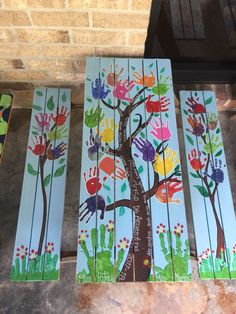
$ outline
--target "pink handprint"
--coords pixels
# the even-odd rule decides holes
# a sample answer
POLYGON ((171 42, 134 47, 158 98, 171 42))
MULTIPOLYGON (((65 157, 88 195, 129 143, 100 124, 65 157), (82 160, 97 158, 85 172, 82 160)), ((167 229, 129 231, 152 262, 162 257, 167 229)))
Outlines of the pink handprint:
POLYGON ((152 123, 149 124, 152 126, 151 134, 159 140, 166 141, 164 140, 169 140, 171 137, 171 132, 169 128, 168 121, 167 121, 165 125, 164 123, 161 118, 160 120, 159 118, 159 122, 155 119, 154 118, 155 125, 152 123))
POLYGON ((121 162, 118 160, 114 161, 114 159, 110 157, 104 157, 99 164, 99 168, 113 179, 116 178, 120 179, 122 180, 126 178, 126 174, 124 170, 118 166, 117 165, 121 162))
POLYGON ((119 98, 117 99, 124 100, 130 102, 133 100, 127 96, 127 95, 135 85, 134 81, 128 82, 128 80, 127 80, 123 83, 120 81, 118 81, 113 92, 114 97, 119 98))
POLYGON ((46 129, 46 132, 48 132, 50 128, 50 123, 51 119, 50 115, 46 114, 48 113, 41 114, 43 113, 37 113, 39 114, 35 116, 36 123, 37 121, 38 128, 40 131, 44 129, 46 129))

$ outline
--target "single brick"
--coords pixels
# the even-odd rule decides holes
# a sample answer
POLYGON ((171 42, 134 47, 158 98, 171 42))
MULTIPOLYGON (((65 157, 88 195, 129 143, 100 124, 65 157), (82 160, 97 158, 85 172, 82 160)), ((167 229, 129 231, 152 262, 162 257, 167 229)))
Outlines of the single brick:
POLYGON ((23 58, 21 57, 29 58, 40 57, 41 53, 41 51, 39 47, 37 46, 26 44, 1 44, 0 47, 0 57, 3 58, 23 58))
POLYGON ((40 26, 56 26, 65 27, 63 26, 70 27, 84 27, 88 26, 89 23, 88 18, 88 13, 86 12, 32 12, 31 15, 34 24, 40 26))
POLYGON ((73 73, 57 72, 51 72, 50 70, 49 74, 52 80, 66 82, 77 83, 75 84, 81 83, 83 82, 85 78, 85 74, 83 73, 77 73, 71 72, 73 73))
POLYGON ((46 71, 51 70, 55 71, 55 69, 58 71, 62 71, 69 72, 76 71, 76 68, 72 60, 52 60, 47 59, 43 60, 24 60, 24 63, 25 67, 31 70, 36 70, 40 68, 41 70, 45 70, 46 71))
POLYGON ((2 70, 9 69, 15 69, 16 67, 17 62, 13 59, 0 59, 0 67, 2 70))
POLYGON ((18 41, 22 42, 37 43, 66 43, 70 42, 68 31, 56 30, 38 30, 40 29, 34 30, 25 30, 17 29, 16 32, 17 37, 18 41))
POLYGON ((65 5, 64 0, 22 0, 5 0, 5 5, 10 8, 47 8, 60 9, 65 7, 65 5))
POLYGON ((142 31, 138 32, 139 31, 135 32, 137 31, 133 32, 129 32, 128 40, 128 44, 132 46, 133 45, 144 45, 145 43, 145 41, 147 36, 147 32, 146 31, 142 31))
POLYGON ((82 47, 79 45, 62 45, 56 44, 58 45, 52 45, 44 46, 42 47, 42 51, 45 57, 53 57, 58 58, 62 57, 79 58, 82 56, 90 56, 94 55, 94 47, 88 47, 84 46, 82 47))
POLYGON ((20 70, 16 70, 14 71, 4 71, 3 74, 3 79, 11 81, 38 81, 45 80, 47 79, 47 75, 46 72, 42 71, 34 71, 20 70))
POLYGON ((1 44, 3 42, 14 42, 14 36, 11 30, 5 29, 0 29, 0 40, 1 44))
POLYGON ((85 9, 89 8, 98 9, 128 9, 128 0, 68 0, 68 2, 69 8, 76 9, 85 9))
POLYGON ((125 32, 117 32, 101 31, 97 31, 89 30, 87 31, 83 30, 79 30, 73 32, 74 39, 76 43, 84 44, 101 45, 121 45, 125 44, 125 32))
POLYGON ((148 15, 142 14, 123 14, 119 13, 115 14, 103 13, 93 13, 93 26, 95 27, 108 28, 108 29, 112 28, 117 29, 115 28, 128 29, 146 29, 148 25, 149 17, 148 15))
POLYGON ((119 47, 110 48, 100 47, 95 47, 95 54, 96 56, 111 57, 117 56, 122 57, 143 57, 144 51, 144 47, 122 47, 122 49, 119 47))
POLYGON ((21 11, 11 11, 4 10, 0 11, 0 26, 26 26, 30 25, 29 17, 28 16, 25 12, 21 11))
POLYGON ((149 11, 151 10, 151 6, 152 0, 131 0, 131 9, 134 10, 143 10, 141 11, 145 10, 149 11))

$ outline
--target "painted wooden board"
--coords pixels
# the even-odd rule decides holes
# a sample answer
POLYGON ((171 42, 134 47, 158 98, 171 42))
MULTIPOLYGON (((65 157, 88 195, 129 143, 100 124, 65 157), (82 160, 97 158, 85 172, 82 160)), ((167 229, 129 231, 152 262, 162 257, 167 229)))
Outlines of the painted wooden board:
POLYGON ((173 32, 176 39, 186 39, 186 40, 190 39, 194 40, 195 39, 204 39, 205 35, 204 26, 202 17, 200 4, 199 1, 191 0, 170 0, 171 15, 172 19, 173 32))
POLYGON ((235 249, 236 237, 236 222, 226 163, 226 161, 221 132, 216 106, 215 94, 210 91, 180 91, 181 104, 181 108, 186 155, 193 216, 198 259, 198 264, 199 274, 201 279, 221 279, 226 278, 231 279, 236 278, 236 253, 235 249))
POLYGON ((11 281, 55 280, 59 278, 60 262, 60 249, 64 202, 67 161, 67 155, 70 117, 70 89, 56 88, 37 88, 34 94, 25 169, 20 206, 17 229, 11 272, 11 281))
POLYGON ((226 30, 230 44, 231 47, 236 47, 236 1, 234 0, 219 0, 222 14, 223 16, 224 21, 226 30))
POLYGON ((81 178, 77 267, 76 278, 79 283, 94 282, 179 281, 189 280, 191 276, 189 261, 189 250, 179 157, 171 68, 168 60, 151 59, 87 58, 86 67, 86 75, 81 178))
POLYGON ((1 94, 0 97, 0 165, 3 157, 4 146, 6 141, 6 140, 8 129, 8 124, 9 126, 11 112, 12 106, 12 96, 7 94, 1 94))

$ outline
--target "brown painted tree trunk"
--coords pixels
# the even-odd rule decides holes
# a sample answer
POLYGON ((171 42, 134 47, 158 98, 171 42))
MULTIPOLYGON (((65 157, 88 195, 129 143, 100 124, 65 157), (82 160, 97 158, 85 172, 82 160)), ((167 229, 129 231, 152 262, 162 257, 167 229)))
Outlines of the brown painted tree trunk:
POLYGON ((41 230, 39 243, 38 248, 38 255, 40 256, 42 252, 43 244, 45 233, 46 226, 47 212, 47 197, 44 185, 44 167, 45 161, 41 155, 39 159, 40 173, 40 178, 42 191, 43 199, 43 216, 41 230))
POLYGON ((122 282, 127 281, 147 281, 150 274, 151 264, 152 240, 151 219, 151 215, 147 200, 146 200, 143 186, 134 161, 132 157, 130 143, 125 142, 122 146, 120 156, 123 161, 129 184, 131 193, 131 207, 135 215, 135 224, 133 230, 133 236, 127 257, 122 269, 117 280, 122 282))

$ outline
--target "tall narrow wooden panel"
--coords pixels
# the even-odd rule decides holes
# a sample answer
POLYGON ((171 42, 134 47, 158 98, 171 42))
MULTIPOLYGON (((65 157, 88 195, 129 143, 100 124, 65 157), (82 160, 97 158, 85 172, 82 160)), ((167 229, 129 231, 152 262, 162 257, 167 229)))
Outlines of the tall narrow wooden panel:
POLYGON ((223 144, 216 106, 215 96, 213 92, 182 91, 180 94, 181 100, 181 107, 186 154, 188 162, 188 172, 194 224, 198 258, 199 275, 201 279, 221 278, 226 278, 231 279, 236 277, 235 251, 236 229, 236 224, 232 198, 230 188, 223 144))
POLYGON ((69 126, 70 104, 70 89, 37 88, 34 95, 25 168, 21 200, 12 266, 11 276, 11 280, 16 281, 47 280, 53 280, 58 279, 60 266, 60 247, 65 188, 69 126))
POLYGON ((77 270, 77 282, 98 282, 117 281, 122 282, 143 281, 186 280, 190 279, 188 240, 182 186, 182 182, 175 117, 171 70, 169 61, 163 60, 88 58, 86 70, 85 105, 80 200, 77 270), (87 172, 91 172, 90 181, 84 179, 87 172), (96 165, 97 171, 92 171, 96 165), (90 159, 93 151, 93 160, 90 159))
POLYGON ((219 0, 223 18, 224 20, 226 30, 230 44, 231 47, 236 47, 236 4, 235 0, 219 0))
POLYGON ((0 164, 3 156, 4 145, 5 145, 8 128, 9 123, 10 121, 10 117, 12 105, 12 97, 11 95, 4 94, 0 95, 0 164))

